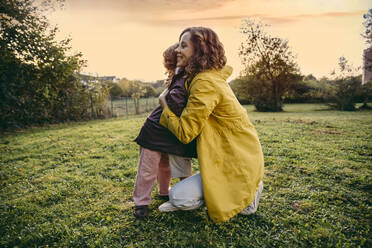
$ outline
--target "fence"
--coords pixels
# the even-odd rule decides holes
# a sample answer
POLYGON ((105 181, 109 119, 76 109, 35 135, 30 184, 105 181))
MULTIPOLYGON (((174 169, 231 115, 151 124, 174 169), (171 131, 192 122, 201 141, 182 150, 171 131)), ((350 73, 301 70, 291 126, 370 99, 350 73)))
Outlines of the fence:
POLYGON ((145 98, 135 99, 128 97, 114 97, 110 99, 112 117, 118 117, 123 116, 136 115, 152 111, 157 105, 158 107, 158 98, 156 97, 145 98))

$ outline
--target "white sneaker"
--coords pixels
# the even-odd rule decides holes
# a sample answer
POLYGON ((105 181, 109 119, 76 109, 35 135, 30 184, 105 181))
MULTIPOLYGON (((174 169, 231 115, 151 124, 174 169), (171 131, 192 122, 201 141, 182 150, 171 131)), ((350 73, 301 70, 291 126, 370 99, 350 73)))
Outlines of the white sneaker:
POLYGON ((240 214, 245 215, 249 215, 255 213, 257 210, 261 193, 263 189, 263 183, 262 180, 259 184, 258 190, 256 194, 255 198, 252 203, 240 212, 240 214))
POLYGON ((158 209, 159 209, 160 212, 171 212, 179 210, 178 208, 171 203, 169 202, 171 201, 168 201, 160 205, 158 209))

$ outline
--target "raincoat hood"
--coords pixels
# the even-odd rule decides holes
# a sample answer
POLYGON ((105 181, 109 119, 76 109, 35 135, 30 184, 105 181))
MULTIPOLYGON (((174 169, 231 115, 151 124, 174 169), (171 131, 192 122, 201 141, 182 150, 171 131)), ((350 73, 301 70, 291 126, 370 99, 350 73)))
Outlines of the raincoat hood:
POLYGON ((198 73, 193 79, 192 81, 196 81, 200 79, 214 81, 221 81, 226 82, 227 78, 228 78, 231 76, 233 69, 231 66, 227 65, 221 69, 219 70, 213 69, 198 73))
POLYGON ((219 74, 220 74, 223 79, 226 80, 230 77, 233 71, 233 68, 230 66, 227 65, 225 66, 220 70, 215 72, 219 74))

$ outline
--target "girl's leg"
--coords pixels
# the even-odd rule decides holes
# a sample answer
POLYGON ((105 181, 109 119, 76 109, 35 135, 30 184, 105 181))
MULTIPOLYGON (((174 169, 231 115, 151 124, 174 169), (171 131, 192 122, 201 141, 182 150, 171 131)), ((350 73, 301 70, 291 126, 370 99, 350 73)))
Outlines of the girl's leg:
POLYGON ((198 173, 179 182, 173 187, 171 189, 169 193, 169 202, 164 203, 158 208, 162 212, 167 212, 179 210, 192 210, 198 208, 204 204, 202 183, 200 173, 198 173))
POLYGON ((138 167, 137 175, 136 180, 133 196, 134 204, 137 206, 149 205, 151 201, 151 192, 155 181, 157 177, 159 164, 161 159, 161 152, 154 151, 141 147, 140 148, 140 159, 138 167))
POLYGON ((191 164, 192 159, 190 158, 173 155, 169 154, 169 161, 171 169, 171 174, 172 178, 177 178, 184 179, 191 176, 192 174, 192 162, 191 164))
POLYGON ((159 165, 158 176, 157 175, 158 185, 159 195, 164 196, 168 196, 171 177, 171 170, 170 168, 168 154, 164 153, 161 153, 161 156, 159 165))

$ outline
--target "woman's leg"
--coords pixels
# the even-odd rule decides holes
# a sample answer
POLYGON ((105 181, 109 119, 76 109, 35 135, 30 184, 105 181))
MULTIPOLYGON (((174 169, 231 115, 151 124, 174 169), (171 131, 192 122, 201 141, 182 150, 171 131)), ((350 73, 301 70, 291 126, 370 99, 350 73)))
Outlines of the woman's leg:
POLYGON ((179 210, 192 210, 198 208, 204 204, 202 183, 200 173, 198 173, 179 182, 173 187, 171 189, 169 193, 169 201, 158 207, 161 212, 167 212, 179 210))
POLYGON ((159 164, 161 159, 161 152, 154 151, 141 147, 140 148, 140 158, 133 195, 134 204, 137 206, 149 205, 151 201, 151 192, 155 181, 157 177, 159 164))
POLYGON ((157 175, 158 185, 159 195, 164 196, 168 196, 171 177, 171 171, 169 161, 168 154, 164 153, 161 153, 161 156, 159 165, 158 176, 157 175))
POLYGON ((256 195, 253 201, 253 202, 240 212, 240 214, 247 215, 248 215, 252 214, 256 212, 258 208, 259 202, 260 197, 263 190, 263 184, 262 180, 259 184, 258 189, 256 193, 256 195))

